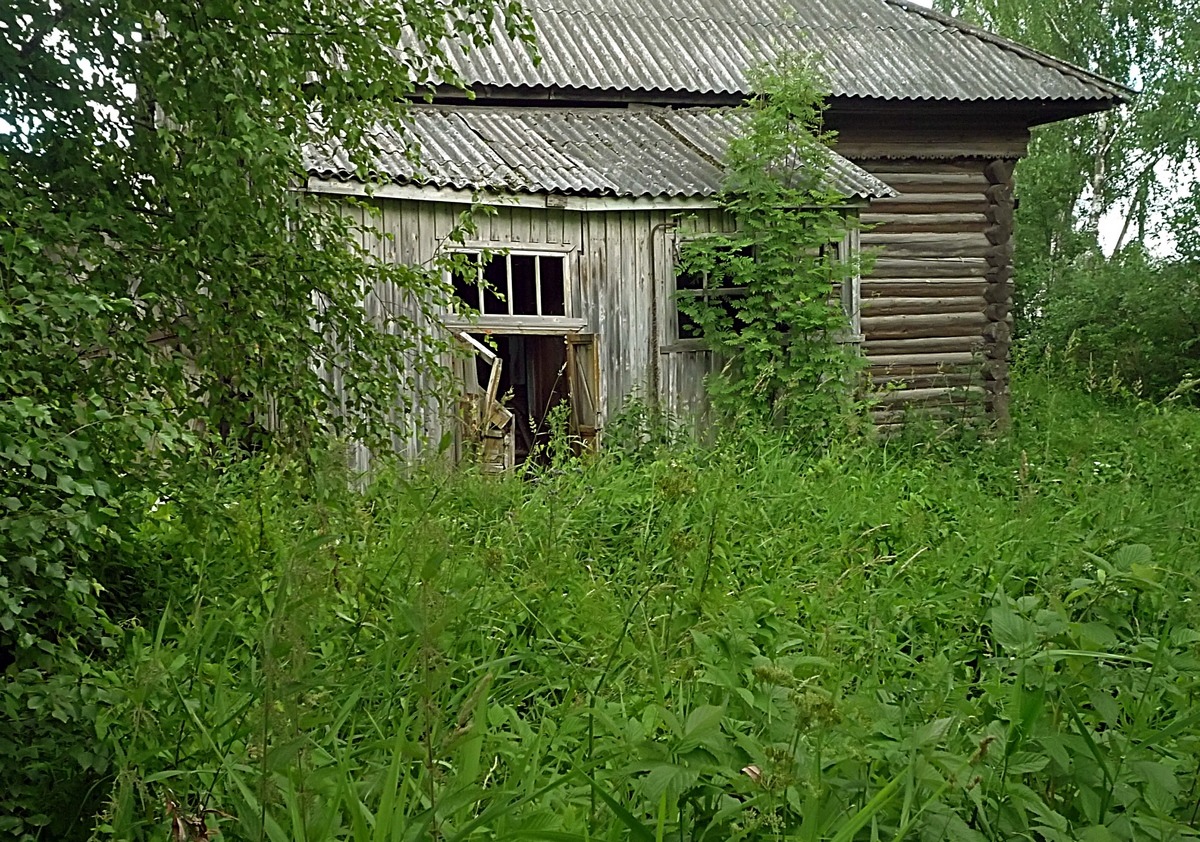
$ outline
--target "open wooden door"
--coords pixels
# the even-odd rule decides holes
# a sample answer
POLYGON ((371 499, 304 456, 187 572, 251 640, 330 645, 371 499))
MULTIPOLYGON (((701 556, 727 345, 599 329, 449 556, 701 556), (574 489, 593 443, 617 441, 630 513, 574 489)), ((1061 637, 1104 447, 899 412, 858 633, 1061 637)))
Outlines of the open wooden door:
POLYGON ((598 443, 598 433, 602 413, 599 401, 599 362, 597 342, 593 334, 567 334, 565 338, 567 346, 567 368, 572 415, 573 433, 579 437, 584 450, 596 450, 598 443))
POLYGON ((460 438, 459 459, 463 458, 472 451, 477 451, 483 470, 488 473, 501 473, 512 469, 515 463, 514 414, 500 403, 498 393, 503 363, 503 359, 463 330, 456 335, 471 352, 472 356, 464 358, 460 373, 464 389, 460 407, 460 438), (485 363, 488 372, 486 385, 481 384, 477 358, 485 363))

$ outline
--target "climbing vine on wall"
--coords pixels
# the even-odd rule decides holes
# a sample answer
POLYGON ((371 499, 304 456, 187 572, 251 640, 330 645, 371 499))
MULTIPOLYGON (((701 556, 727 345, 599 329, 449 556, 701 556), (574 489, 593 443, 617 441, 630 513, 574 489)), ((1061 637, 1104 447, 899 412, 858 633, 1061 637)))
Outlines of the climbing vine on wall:
POLYGON ((822 127, 825 91, 809 57, 794 54, 756 72, 756 94, 736 114, 741 126, 726 150, 726 179, 719 197, 720 206, 736 221, 736 232, 683 240, 677 267, 679 310, 719 361, 707 384, 713 407, 721 416, 741 424, 751 422, 784 428, 804 437, 825 434, 851 408, 854 374, 862 366, 855 344, 848 342, 850 322, 838 291, 860 271, 857 254, 842 254, 839 246, 853 220, 846 215, 846 197, 830 189, 824 176, 833 135, 822 127))

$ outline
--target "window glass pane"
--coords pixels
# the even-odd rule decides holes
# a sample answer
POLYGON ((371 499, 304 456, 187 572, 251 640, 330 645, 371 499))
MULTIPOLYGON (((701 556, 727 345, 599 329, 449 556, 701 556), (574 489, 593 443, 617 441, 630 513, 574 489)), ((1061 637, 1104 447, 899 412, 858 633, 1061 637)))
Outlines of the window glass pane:
POLYGON ((485 284, 484 288, 482 313, 488 315, 507 315, 509 311, 506 299, 507 293, 507 271, 505 255, 493 255, 484 268, 483 275, 485 284))
POLYGON ((565 299, 565 258, 558 256, 541 256, 537 258, 540 263, 542 307, 542 316, 566 316, 565 299))
POLYGON ((478 271, 478 255, 466 255, 467 263, 463 268, 452 273, 452 283, 455 296, 469 308, 473 310, 479 310, 478 271))
POLYGON ((512 314, 517 315, 538 315, 535 278, 536 257, 529 255, 511 255, 512 287, 512 314))
POLYGON ((699 272, 680 272, 676 278, 676 289, 681 290, 701 290, 705 287, 705 282, 704 274, 699 272))

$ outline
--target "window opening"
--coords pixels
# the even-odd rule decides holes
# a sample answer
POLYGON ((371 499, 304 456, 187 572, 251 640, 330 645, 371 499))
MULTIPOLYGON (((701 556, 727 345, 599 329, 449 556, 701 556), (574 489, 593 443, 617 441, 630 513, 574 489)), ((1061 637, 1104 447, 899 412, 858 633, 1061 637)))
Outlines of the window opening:
POLYGON ((739 317, 736 301, 747 294, 748 288, 736 285, 736 277, 730 270, 738 259, 753 260, 753 247, 748 246, 737 250, 736 254, 731 254, 725 259, 731 264, 728 269, 709 272, 681 272, 676 275, 676 337, 681 340, 702 338, 702 331, 696 321, 678 306, 680 299, 697 299, 711 305, 719 305, 740 329, 743 325, 739 317))
MULTIPOLYGON (((745 327, 738 315, 736 301, 748 293, 747 287, 736 286, 730 272, 677 272, 675 279, 675 341, 702 339, 700 326, 678 306, 681 299, 701 299, 721 306, 737 328, 745 327)), ((857 278, 847 278, 833 284, 833 300, 839 300, 851 323, 851 340, 858 341, 859 284, 857 278)), ((819 254, 823 256, 832 252, 834 262, 846 260, 851 252, 851 237, 849 233, 844 239, 821 246, 819 254)), ((739 248, 737 257, 726 258, 732 263, 736 258, 753 260, 753 246, 739 248)))
POLYGON ((467 266, 453 272, 452 283, 455 295, 466 307, 484 316, 566 316, 565 256, 560 254, 544 254, 511 251, 503 254, 484 255, 477 252, 468 253, 467 266))

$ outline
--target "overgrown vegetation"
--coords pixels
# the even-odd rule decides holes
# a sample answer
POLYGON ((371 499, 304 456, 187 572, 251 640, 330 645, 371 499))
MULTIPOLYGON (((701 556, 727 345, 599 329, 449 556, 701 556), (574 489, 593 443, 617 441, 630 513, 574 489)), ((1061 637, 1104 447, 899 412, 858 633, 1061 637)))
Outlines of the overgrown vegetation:
POLYGON ((848 317, 835 291, 859 272, 858 255, 839 254, 836 247, 856 220, 846 212, 847 199, 828 185, 826 174, 832 135, 823 129, 825 91, 809 56, 794 53, 756 71, 755 96, 739 110, 744 125, 731 140, 725 155, 726 177, 717 201, 736 223, 735 233, 703 235, 683 242, 678 269, 680 277, 702 279, 710 295, 679 294, 679 305, 721 365, 705 382, 715 410, 735 425, 753 424, 819 440, 848 413, 853 392, 852 375, 861 363, 853 345, 847 345, 848 317))
POLYGON ((111 623, 162 604, 150 597, 136 548, 144 514, 158 497, 187 496, 210 455, 223 460, 243 447, 299 453, 327 447, 332 434, 387 444, 412 380, 432 372, 440 348, 417 338, 449 294, 438 268, 382 263, 362 245, 363 226, 336 203, 305 196, 304 144, 339 138, 368 182, 372 126, 401 119, 408 99, 452 78, 442 53, 450 40, 479 44, 494 30, 527 38, 527 22, 515 5, 488 0, 361 2, 192 3, 181 0, 47 3, 19 0, 0 11, 0 653, 0 832, 21 836, 62 817, 47 807, 56 796, 72 801, 63 765, 92 766, 89 730, 105 700, 90 693, 91 681, 120 636, 111 623), (413 310, 371 318, 362 305, 379 282, 413 293, 413 310))
POLYGON ((1025 343, 1032 349, 1049 350, 1048 358, 1061 360, 1068 368, 1063 379, 1092 384, 1111 392, 1127 392, 1157 400, 1173 396, 1194 403, 1197 380, 1200 375, 1200 279, 1195 265, 1154 259, 1135 246, 1109 259, 1084 258, 1065 270, 1056 287, 1055 297, 1034 322, 1025 343))
MULTIPOLYGON (((235 6, 165 2, 19 4, 0 15, 0 101, 16 121, 0 130, 0 582, 0 834, 17 839, 271 840, 494 839, 1185 839, 1197 837, 1197 528, 1195 411, 1130 402, 1130 391, 1168 394, 1194 361, 1194 276, 1123 252, 1120 264, 1095 264, 1094 232, 1073 219, 1088 183, 1055 158, 1025 196, 1022 238, 1054 261, 1042 275, 1021 269, 1038 335, 1072 361, 1053 378, 1119 384, 1117 406, 1032 375, 1019 383, 1013 436, 994 441, 945 440, 936 430, 909 443, 830 439, 822 453, 798 453, 787 430, 821 419, 844 397, 827 243, 832 201, 809 183, 767 178, 771 151, 786 152, 804 173, 810 145, 769 146, 817 123, 816 90, 803 76, 760 101, 727 200, 763 211, 740 235, 687 254, 697 271, 736 275, 750 293, 735 306, 691 314, 732 360, 726 396, 764 424, 702 448, 636 418, 590 461, 555 460, 530 482, 394 467, 362 489, 326 450, 337 433, 385 441, 400 388, 438 349, 414 344, 415 323, 432 317, 445 290, 437 273, 378 263, 356 245, 357 224, 329 205, 298 200, 302 143, 337 133, 367 172, 370 125, 402 114, 406 98, 448 78, 439 48, 449 38, 478 43, 498 15, 518 39, 529 34, 515 6, 485 2, 333 2, 235 6), (358 304, 377 280, 420 292, 426 305, 377 331, 358 304), (400 59, 388 48, 413 31, 420 44, 400 59), (283 436, 259 435, 268 415, 283 436)), ((1169 118, 1196 86, 1171 84, 1158 125, 1167 145, 1140 144, 1127 229, 1145 240, 1154 167, 1195 147, 1169 118)), ((1156 34, 1190 18, 1158 4, 1148 26, 1129 26, 1140 49, 1193 43, 1156 34)), ((1063 144, 1107 166, 1117 136, 1103 123, 1063 144)), ((1187 203, 1174 214, 1182 252, 1190 248, 1187 203)))
POLYGON ((53 802, 56 840, 75 837, 101 803, 100 838, 161 839, 173 820, 180 839, 204 839, 203 821, 230 840, 533 839, 1079 840, 1194 839, 1200 755, 1195 591, 1200 503, 1195 494, 1200 418, 1190 409, 1108 405, 1029 376, 1019 382, 1013 436, 999 440, 852 441, 807 458, 771 435, 699 448, 667 435, 612 438, 602 457, 554 464, 532 482, 442 472, 385 475, 359 496, 336 468, 301 477, 264 459, 227 474, 193 510, 168 503, 148 512, 135 542, 138 554, 156 560, 167 609, 115 632, 125 656, 86 685, 103 703, 88 758, 93 798, 53 802))

